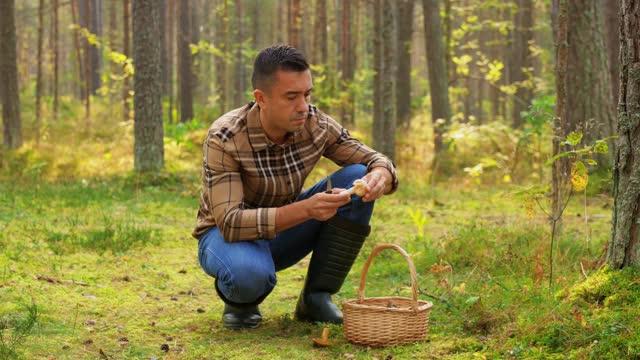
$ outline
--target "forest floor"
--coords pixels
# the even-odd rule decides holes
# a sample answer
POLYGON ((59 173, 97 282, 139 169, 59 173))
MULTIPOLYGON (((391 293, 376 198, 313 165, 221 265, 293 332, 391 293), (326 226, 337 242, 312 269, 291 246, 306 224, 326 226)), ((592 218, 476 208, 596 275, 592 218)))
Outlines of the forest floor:
MULTIPOLYGON (((321 335, 323 325, 294 321, 295 302, 304 283, 308 259, 278 274, 278 286, 260 307, 264 318, 261 328, 248 331, 229 331, 220 324, 223 303, 217 298, 212 279, 202 272, 197 259, 197 241, 191 237, 200 194, 199 162, 206 125, 198 122, 165 126, 165 171, 147 176, 133 175, 133 122, 117 123, 120 108, 104 106, 93 118, 92 135, 77 134, 85 119, 65 107, 65 121, 50 122, 40 144, 29 142, 18 152, 0 154, 0 358, 49 359, 556 359, 640 359, 640 338, 637 321, 640 317, 640 270, 609 271, 603 264, 611 227, 612 197, 596 189, 608 188, 593 177, 586 192, 574 194, 563 216, 563 230, 551 246, 549 219, 531 200, 526 201, 517 179, 473 178, 462 172, 460 158, 469 162, 495 153, 494 141, 483 147, 472 143, 463 154, 460 141, 448 170, 458 174, 430 185, 428 118, 414 118, 415 127, 399 144, 400 188, 396 193, 378 200, 372 221, 372 232, 340 292, 334 298, 337 303, 355 298, 364 261, 377 244, 395 243, 407 250, 416 266, 421 300, 433 301, 428 334, 422 344, 377 348, 352 344, 345 338, 341 326, 329 325, 331 348, 314 348, 311 339, 321 335)), ((366 296, 411 296, 408 266, 400 255, 388 250, 375 258, 367 276, 366 296)), ((324 160, 306 181, 309 186, 336 168, 324 160)), ((518 172, 542 176, 542 167, 527 171, 536 162, 522 158, 518 172)), ((487 139, 506 133, 500 126, 487 139)), ((351 132, 360 138, 371 132, 351 132)), ((549 198, 543 197, 540 204, 548 207, 549 198)), ((24 133, 33 134, 33 130, 28 123, 24 133)), ((504 148, 510 137, 499 141, 504 148)))
MULTIPOLYGON (((422 344, 375 348, 348 343, 340 326, 330 325, 331 348, 313 348, 311 339, 320 336, 323 326, 293 320, 296 299, 303 284, 307 260, 278 274, 278 286, 261 306, 264 320, 259 330, 231 331, 221 326, 222 303, 216 296, 212 281, 197 265, 197 241, 190 237, 198 203, 198 177, 173 173, 142 179, 132 176, 18 184, 6 179, 0 183, 0 326, 0 358, 16 356, 28 359, 357 359, 638 358, 640 351, 638 336, 638 272, 632 269, 611 280, 613 272, 600 268, 603 247, 610 234, 611 197, 599 195, 587 198, 587 222, 581 197, 575 197, 565 212, 564 230, 554 246, 553 275, 550 288, 550 228, 541 211, 529 217, 512 189, 458 188, 450 183, 433 187, 411 182, 403 183, 397 193, 377 201, 372 232, 336 301, 355 298, 363 262, 377 243, 397 243, 411 255, 417 269, 421 300, 433 301, 428 336, 422 344), (588 249, 586 231, 591 235, 588 249)), ((366 296, 410 296, 408 267, 400 255, 387 251, 375 258, 366 283, 366 296)), ((324 176, 321 168, 312 178, 324 176)))

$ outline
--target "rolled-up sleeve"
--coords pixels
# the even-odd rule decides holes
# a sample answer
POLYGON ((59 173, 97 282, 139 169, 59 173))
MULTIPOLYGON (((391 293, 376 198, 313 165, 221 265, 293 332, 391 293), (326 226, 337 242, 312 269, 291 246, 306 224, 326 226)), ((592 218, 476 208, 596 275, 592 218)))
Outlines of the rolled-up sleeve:
POLYGON ((391 174, 393 179, 392 188, 389 193, 395 192, 398 186, 398 178, 396 168, 392 161, 384 155, 361 143, 358 139, 351 137, 347 130, 336 121, 327 115, 323 114, 326 120, 328 134, 327 145, 326 149, 323 155, 335 162, 338 166, 343 166, 351 164, 361 164, 366 165, 368 172, 377 167, 382 167, 388 170, 391 174))
POLYGON ((244 241, 260 239, 272 239, 275 235, 275 224, 276 208, 263 208, 249 209, 245 208, 243 184, 240 169, 240 163, 236 155, 237 151, 232 139, 224 142, 214 134, 209 133, 204 144, 203 180, 207 191, 207 200, 215 222, 225 240, 229 242, 244 241))

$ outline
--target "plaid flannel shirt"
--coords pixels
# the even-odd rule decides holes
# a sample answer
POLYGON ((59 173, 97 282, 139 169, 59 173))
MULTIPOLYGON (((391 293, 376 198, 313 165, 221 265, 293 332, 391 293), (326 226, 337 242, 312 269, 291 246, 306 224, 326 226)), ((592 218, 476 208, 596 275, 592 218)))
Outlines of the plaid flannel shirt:
POLYGON ((294 133, 290 133, 284 144, 278 145, 268 139, 259 120, 259 106, 254 102, 219 117, 210 127, 203 146, 202 190, 196 226, 192 235, 197 238, 212 226, 217 226, 227 242, 262 239, 271 239, 276 236, 275 227, 276 208, 292 203, 301 192, 305 180, 322 155, 342 166, 358 163, 366 165, 369 171, 375 167, 383 167, 389 170, 393 176, 393 192, 398 187, 398 180, 395 166, 389 159, 353 138, 339 123, 313 106, 309 106, 308 118, 303 128, 294 133))

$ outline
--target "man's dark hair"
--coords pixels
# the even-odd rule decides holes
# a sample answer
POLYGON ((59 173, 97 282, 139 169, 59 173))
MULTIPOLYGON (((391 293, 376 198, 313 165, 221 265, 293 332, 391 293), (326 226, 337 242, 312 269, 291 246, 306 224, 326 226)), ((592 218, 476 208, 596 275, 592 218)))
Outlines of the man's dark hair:
POLYGON ((299 50, 293 47, 286 45, 274 45, 261 51, 256 58, 254 64, 252 78, 252 85, 254 89, 259 88, 265 90, 269 88, 276 72, 279 70, 301 72, 305 71, 309 69, 309 65, 303 53, 299 50))

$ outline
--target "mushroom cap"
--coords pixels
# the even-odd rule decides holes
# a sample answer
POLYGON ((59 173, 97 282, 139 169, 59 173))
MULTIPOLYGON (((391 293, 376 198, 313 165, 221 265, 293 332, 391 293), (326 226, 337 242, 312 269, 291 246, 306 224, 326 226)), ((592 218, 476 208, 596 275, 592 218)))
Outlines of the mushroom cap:
POLYGON ((315 345, 321 347, 328 347, 332 345, 328 340, 326 341, 320 338, 313 338, 312 340, 314 344, 315 345))
POLYGON ((359 180, 355 180, 353 186, 355 195, 362 196, 365 194, 367 185, 367 182, 361 179, 357 179, 359 180))

